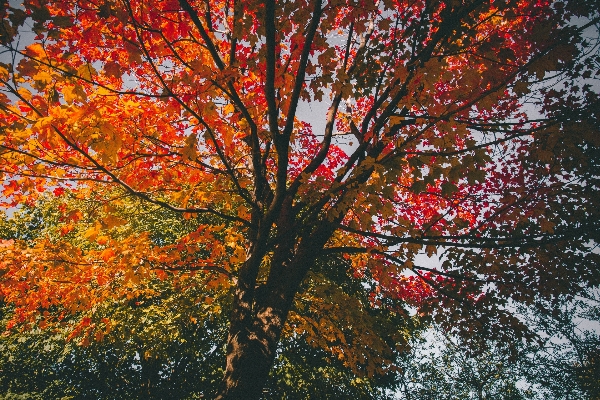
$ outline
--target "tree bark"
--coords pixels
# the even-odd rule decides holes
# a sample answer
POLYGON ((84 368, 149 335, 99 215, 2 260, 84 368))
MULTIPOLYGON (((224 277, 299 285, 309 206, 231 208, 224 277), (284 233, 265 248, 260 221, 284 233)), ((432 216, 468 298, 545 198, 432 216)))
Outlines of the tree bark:
POLYGON ((287 317, 287 312, 268 308, 261 311, 249 325, 233 330, 229 333, 227 348, 226 370, 223 379, 221 391, 217 397, 218 400, 243 399, 251 400, 260 398, 276 354, 277 347, 284 322, 287 317))
POLYGON ((247 400, 260 399, 276 354, 277 346, 295 296, 307 272, 313 264, 319 249, 325 244, 323 240, 306 242, 293 252, 294 240, 284 240, 288 245, 279 246, 274 253, 267 283, 257 288, 248 286, 245 292, 239 284, 235 295, 226 352, 226 368, 220 392, 217 397, 218 400, 243 399, 247 400))

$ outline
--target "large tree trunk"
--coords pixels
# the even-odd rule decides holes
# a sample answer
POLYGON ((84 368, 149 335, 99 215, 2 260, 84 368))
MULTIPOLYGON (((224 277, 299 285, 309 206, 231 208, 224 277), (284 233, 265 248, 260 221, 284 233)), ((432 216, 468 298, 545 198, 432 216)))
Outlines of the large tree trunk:
POLYGON ((233 301, 226 353, 226 368, 220 391, 217 400, 243 399, 248 400, 260 399, 276 354, 277 346, 295 296, 304 278, 335 229, 335 223, 325 223, 317 224, 314 230, 301 233, 295 231, 293 221, 295 217, 292 211, 292 200, 289 196, 283 201, 277 220, 277 234, 276 243, 269 261, 269 273, 265 284, 257 285, 259 269, 267 252, 267 243, 272 223, 269 219, 262 221, 250 251, 250 255, 240 270, 233 301))
POLYGON ((251 400, 260 398, 276 354, 277 347, 284 322, 287 317, 287 312, 283 316, 281 310, 266 309, 259 313, 251 325, 240 328, 230 332, 228 338, 226 368, 221 391, 217 399, 244 399, 251 400))
POLYGON ((301 283, 314 261, 319 248, 325 242, 319 239, 318 243, 312 242, 313 246, 305 244, 292 254, 293 241, 288 242, 289 246, 280 246, 273 255, 268 279, 266 284, 257 288, 238 283, 234 299, 234 308, 231 316, 226 359, 226 368, 220 392, 216 399, 222 400, 237 399, 251 400, 260 398, 274 360, 280 336, 295 296, 301 283))

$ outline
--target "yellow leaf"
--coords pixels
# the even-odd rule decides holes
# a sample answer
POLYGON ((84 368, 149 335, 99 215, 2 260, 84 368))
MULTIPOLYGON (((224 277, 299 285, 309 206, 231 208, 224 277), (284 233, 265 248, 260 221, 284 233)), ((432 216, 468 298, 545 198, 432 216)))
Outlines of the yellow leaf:
POLYGON ((42 117, 37 120, 34 126, 36 128, 41 130, 42 129, 52 124, 53 118, 51 117, 42 117))
POLYGON ((45 51, 43 47, 40 43, 34 43, 26 47, 26 54, 30 56, 32 56, 36 58, 40 58, 45 57, 45 51))
POLYGON ((127 220, 117 217, 113 215, 108 216, 102 220, 103 223, 107 229, 110 229, 114 227, 123 225, 128 222, 127 221, 127 220))
POLYGON ((35 81, 41 84, 46 85, 52 82, 52 77, 48 72, 44 71, 39 71, 32 77, 35 81))
POLYGON ((230 103, 224 107, 223 112, 226 115, 232 114, 235 110, 235 108, 233 104, 230 103))
POLYGON ((79 67, 77 71, 77 75, 82 78, 88 80, 92 80, 93 75, 97 75, 97 72, 92 65, 88 63, 83 65, 79 67))
POLYGON ((392 116, 389 119, 391 127, 392 126, 397 125, 407 120, 407 117, 399 116, 392 116))
POLYGON ((223 139, 225 147, 225 148, 229 149, 231 146, 231 145, 233 138, 233 134, 232 130, 228 129, 225 129, 223 133, 223 139))
POLYGON ((0 78, 7 80, 9 76, 9 72, 4 66, 0 64, 0 78))
POLYGON ((109 96, 114 94, 110 91, 110 90, 105 87, 101 87, 97 89, 96 93, 100 96, 109 96))
POLYGON ((65 86, 62 88, 62 92, 64 99, 68 104, 72 104, 72 102, 76 100, 85 101, 87 98, 86 93, 80 85, 75 85, 73 86, 65 86))
POLYGON ((187 138, 185 142, 185 145, 182 151, 182 156, 184 160, 196 161, 197 157, 196 147, 197 145, 197 140, 196 135, 192 133, 187 138))
POLYGON ((32 97, 32 95, 30 91, 27 89, 22 87, 18 89, 18 92, 25 100, 30 101, 32 97))
POLYGON ((100 255, 100 256, 105 262, 109 262, 113 257, 114 259, 115 254, 114 250, 109 248, 110 249, 105 249, 100 255))
POLYGON ((85 231, 83 235, 86 238, 90 240, 95 240, 98 234, 101 229, 101 224, 97 222, 96 223, 96 224, 85 231))

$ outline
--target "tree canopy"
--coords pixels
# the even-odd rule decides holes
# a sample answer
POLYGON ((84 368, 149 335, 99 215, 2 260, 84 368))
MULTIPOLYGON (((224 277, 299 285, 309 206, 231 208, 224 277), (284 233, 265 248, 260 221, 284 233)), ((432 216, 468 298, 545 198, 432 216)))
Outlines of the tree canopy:
POLYGON ((379 0, 375 1, 24 0, 22 5, 2 2, 0 85, 0 167, 4 208, 41 207, 47 193, 59 199, 52 215, 41 213, 31 224, 55 217, 54 227, 40 235, 6 235, 0 244, 0 298, 14 309, 8 330, 53 326, 74 314, 80 315, 71 337, 101 337, 116 321, 92 319, 108 299, 137 299, 154 292, 147 282, 175 278, 182 289, 188 280, 206 293, 196 300, 218 313, 224 307, 212 292, 228 293, 221 301, 229 303, 227 348, 219 399, 259 398, 276 355, 283 330, 308 335, 345 364, 372 377, 396 371, 395 356, 406 349, 401 335, 370 343, 382 356, 368 357, 355 349, 376 337, 349 309, 335 306, 336 290, 314 290, 301 318, 294 307, 305 284, 328 278, 340 264, 362 285, 345 297, 349 304, 377 309, 410 320, 409 309, 470 342, 531 339, 532 333, 513 311, 517 305, 557 304, 599 284, 598 268, 600 124, 598 28, 600 4, 596 1, 379 0), (339 326, 312 317, 327 310, 339 326), (30 27, 35 37, 21 41, 23 28, 30 27), (179 214, 179 219, 164 219, 165 213, 179 214), (327 264, 331 256, 345 263, 327 264))

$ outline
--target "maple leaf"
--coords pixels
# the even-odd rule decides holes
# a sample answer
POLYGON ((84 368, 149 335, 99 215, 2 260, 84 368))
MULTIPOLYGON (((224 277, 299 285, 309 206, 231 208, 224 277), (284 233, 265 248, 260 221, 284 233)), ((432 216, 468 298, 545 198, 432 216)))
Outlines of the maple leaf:
MULTIPOLYGON (((55 195, 104 202, 119 212, 90 210, 82 218, 50 231, 46 238, 16 243, 7 253, 7 302, 28 302, 14 323, 32 323, 43 297, 37 273, 17 272, 47 270, 47 289, 68 312, 91 310, 113 278, 122 280, 114 296, 135 298, 157 265, 167 271, 186 267, 216 275, 206 287, 232 287, 232 308, 227 361, 220 398, 259 398, 296 295, 320 258, 337 253, 350 259, 355 275, 372 279, 371 301, 376 308, 388 301, 408 301, 422 313, 449 321, 473 337, 478 320, 495 317, 501 304, 574 293, 596 283, 585 266, 554 253, 556 248, 572 249, 593 259, 587 244, 597 242, 598 200, 591 189, 598 187, 598 88, 579 84, 591 69, 587 56, 596 50, 583 37, 596 20, 598 11, 591 6, 561 8, 548 1, 525 1, 500 7, 478 2, 342 2, 335 6, 318 0, 308 2, 128 1, 121 3, 53 0, 23 5, 37 35, 25 48, 17 39, 21 16, 13 11, 1 44, 19 65, 1 64, 0 153, 4 204, 35 207, 44 194, 65 187, 55 195), (131 228, 136 213, 127 211, 122 198, 137 198, 139 214, 154 222, 164 211, 178 214, 177 224, 196 227, 170 242, 156 242, 149 233, 131 228), (57 267, 46 260, 60 260, 73 275, 69 283, 51 283, 57 267), (438 266, 425 267, 416 262, 421 251, 433 256, 435 247, 443 255, 438 266), (539 282, 559 272, 578 284, 543 287, 539 282), (550 73, 564 81, 564 90, 543 79, 550 73), (538 101, 535 120, 527 105, 528 98, 538 101), (499 289, 492 295, 485 289, 493 284, 499 289)), ((312 319, 322 330, 316 341, 339 359, 381 374, 373 364, 363 364, 340 344, 347 336, 329 319, 312 319)), ((512 318, 506 324, 515 335, 523 335, 512 318)), ((78 324, 78 334, 92 329, 90 324, 78 324)))

